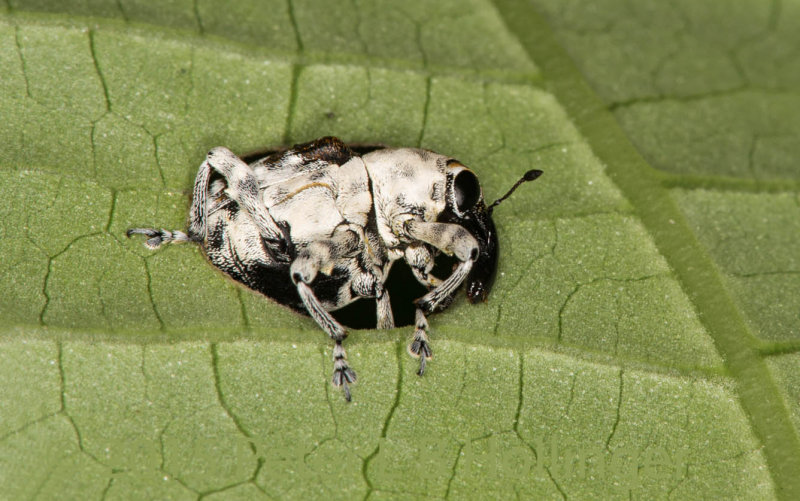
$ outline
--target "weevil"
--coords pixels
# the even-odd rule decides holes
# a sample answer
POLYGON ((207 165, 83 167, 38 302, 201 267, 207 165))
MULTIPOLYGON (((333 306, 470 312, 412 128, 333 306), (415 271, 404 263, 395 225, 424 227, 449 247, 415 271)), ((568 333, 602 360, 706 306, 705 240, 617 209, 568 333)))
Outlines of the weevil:
POLYGON ((417 373, 422 376, 433 353, 429 340, 427 316, 448 306, 464 281, 470 303, 485 301, 494 281, 498 259, 498 239, 491 212, 522 183, 536 179, 543 172, 530 169, 504 196, 487 206, 476 174, 457 160, 426 149, 347 145, 335 137, 325 137, 290 148, 241 158, 222 146, 209 151, 195 178, 187 232, 150 228, 130 228, 126 235, 141 234, 147 237, 145 244, 153 250, 166 243, 195 242, 202 247, 211 263, 236 281, 296 311, 310 315, 333 340, 333 385, 342 387, 346 400, 351 400, 350 385, 356 381, 356 373, 350 368, 343 344, 348 332, 330 313, 360 298, 375 298, 378 329, 395 327, 386 281, 392 263, 403 258, 428 293, 415 300, 415 329, 407 351, 421 362, 417 373), (454 257, 456 264, 448 277, 441 279, 432 274, 435 257, 441 253, 454 257))

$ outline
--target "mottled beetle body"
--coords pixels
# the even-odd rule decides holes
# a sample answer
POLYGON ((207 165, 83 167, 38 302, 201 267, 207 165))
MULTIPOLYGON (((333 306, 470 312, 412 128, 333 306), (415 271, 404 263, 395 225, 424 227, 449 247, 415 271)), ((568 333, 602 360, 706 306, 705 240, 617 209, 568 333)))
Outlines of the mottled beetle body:
MULTIPOLYGON (((486 300, 497 266, 497 237, 490 213, 493 206, 487 207, 476 175, 454 159, 426 150, 411 148, 367 148, 362 151, 352 149, 334 137, 327 137, 253 160, 249 165, 224 147, 211 150, 196 175, 188 232, 135 228, 127 234, 146 234, 148 247, 155 248, 166 242, 197 241, 213 264, 235 280, 291 308, 310 315, 335 341, 333 383, 344 388, 346 399, 351 399, 348 385, 357 379, 348 364, 342 343, 347 331, 328 313, 361 298, 376 298, 378 328, 395 327, 389 297, 384 285, 391 265, 402 258, 429 292, 416 301, 415 332, 408 352, 421 360, 419 374, 425 371, 425 361, 433 356, 427 336, 426 315, 448 305, 459 286, 466 280, 469 301, 486 300), (458 263, 449 277, 441 280, 430 274, 439 251, 455 257, 458 263)), ((535 179, 541 171, 530 171, 523 180, 535 179)))

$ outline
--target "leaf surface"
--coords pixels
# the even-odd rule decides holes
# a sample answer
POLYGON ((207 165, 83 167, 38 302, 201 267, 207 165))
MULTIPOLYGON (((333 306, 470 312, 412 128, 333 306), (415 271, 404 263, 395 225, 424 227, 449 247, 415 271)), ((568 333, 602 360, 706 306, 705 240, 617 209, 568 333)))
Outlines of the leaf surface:
POLYGON ((800 494, 799 387, 800 197, 797 46, 800 8, 795 2, 743 2, 721 13, 716 2, 532 1, 402 2, 376 1, 295 2, 237 0, 223 11, 204 1, 9 1, 0 17, 0 168, 4 173, 0 216, 0 487, 10 498, 438 498, 474 496, 544 498, 797 498, 800 494), (334 134, 346 141, 418 146, 453 155, 478 173, 488 199, 501 195, 526 169, 541 168, 546 175, 521 189, 495 212, 503 257, 490 302, 472 307, 463 298, 430 320, 435 357, 423 379, 405 349, 412 328, 352 331, 347 341, 349 357, 360 378, 349 405, 330 384, 331 345, 313 322, 228 281, 191 245, 149 251, 124 233, 132 225, 183 229, 196 169, 208 148, 222 144, 240 153, 334 134))

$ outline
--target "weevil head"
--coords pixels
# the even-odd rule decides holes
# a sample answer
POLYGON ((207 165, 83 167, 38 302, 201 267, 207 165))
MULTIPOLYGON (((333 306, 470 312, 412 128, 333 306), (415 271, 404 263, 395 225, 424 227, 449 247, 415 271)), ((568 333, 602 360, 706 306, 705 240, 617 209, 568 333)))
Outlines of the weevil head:
POLYGON ((496 275, 499 252, 497 233, 492 217, 493 209, 507 198, 524 182, 536 180, 543 172, 539 170, 529 170, 512 187, 508 192, 487 207, 476 174, 455 160, 448 161, 447 180, 446 209, 439 218, 440 221, 458 224, 465 228, 479 243, 479 254, 466 280, 466 293, 469 301, 474 304, 486 300, 491 289, 496 275))
POLYGON ((495 279, 498 260, 498 242, 496 230, 490 211, 486 205, 481 187, 476 174, 456 160, 448 160, 447 167, 446 208, 439 217, 439 221, 461 225, 478 241, 479 253, 466 280, 466 295, 472 304, 486 300, 495 279))
POLYGON ((474 304, 486 300, 494 282, 498 263, 498 237, 492 215, 493 208, 504 200, 523 182, 535 179, 542 173, 537 170, 528 171, 504 196, 487 206, 480 183, 474 172, 456 160, 428 150, 407 148, 387 149, 370 152, 362 157, 370 177, 378 233, 387 247, 400 246, 401 242, 392 226, 392 221, 405 221, 410 217, 459 225, 475 238, 478 243, 478 254, 466 279, 466 293, 469 301, 474 304))

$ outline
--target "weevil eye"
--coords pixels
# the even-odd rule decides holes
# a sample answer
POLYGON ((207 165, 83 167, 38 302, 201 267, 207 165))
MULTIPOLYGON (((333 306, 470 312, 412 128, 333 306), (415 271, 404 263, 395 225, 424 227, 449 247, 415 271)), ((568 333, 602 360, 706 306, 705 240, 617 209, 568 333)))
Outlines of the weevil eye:
POLYGON ((459 212, 465 212, 473 208, 479 201, 481 197, 481 189, 477 177, 470 170, 464 169, 457 174, 453 182, 454 195, 456 206, 459 212))

